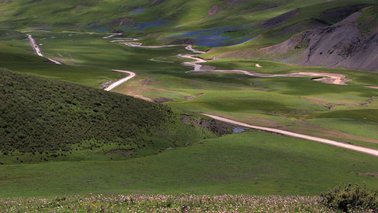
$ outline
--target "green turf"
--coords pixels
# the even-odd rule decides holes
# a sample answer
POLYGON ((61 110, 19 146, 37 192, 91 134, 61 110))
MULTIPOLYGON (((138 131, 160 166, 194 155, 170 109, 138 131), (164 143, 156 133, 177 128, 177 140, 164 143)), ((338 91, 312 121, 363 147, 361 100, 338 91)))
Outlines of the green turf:
MULTIPOLYGON (((277 43, 300 31, 310 28, 315 20, 331 24, 339 20, 323 16, 323 12, 333 8, 364 3, 377 4, 370 0, 331 1, 321 0, 301 1, 297 0, 247 1, 229 5, 223 1, 166 1, 155 5, 148 1, 128 1, 120 6, 120 1, 80 1, 73 0, 61 2, 15 0, 0 2, 0 68, 50 78, 50 80, 37 80, 25 85, 32 89, 14 90, 17 104, 3 109, 10 113, 23 109, 27 112, 39 111, 34 96, 51 94, 46 91, 33 92, 33 88, 48 81, 48 85, 68 85, 85 93, 89 104, 96 100, 121 99, 119 95, 105 93, 98 90, 103 83, 121 78, 121 74, 112 72, 112 68, 134 71, 138 76, 113 91, 118 93, 139 96, 144 96, 156 101, 162 101, 177 112, 192 114, 203 112, 224 116, 252 124, 289 130, 377 149, 378 145, 377 91, 366 86, 377 86, 378 78, 376 74, 342 69, 327 69, 319 67, 305 67, 256 59, 218 59, 207 64, 218 68, 251 70, 266 73, 287 73, 303 71, 343 73, 351 80, 346 86, 330 85, 312 81, 308 78, 254 78, 236 74, 188 73, 189 68, 181 65, 184 60, 176 56, 180 53, 187 53, 182 46, 158 49, 131 48, 102 38, 112 31, 125 31, 125 37, 139 37, 144 44, 179 43, 186 38, 182 33, 234 25, 243 26, 242 30, 230 30, 221 34, 236 39, 246 35, 253 40, 235 46, 213 49, 203 57, 210 58, 224 52, 254 48, 277 43), (64 62, 62 66, 55 65, 34 54, 26 38, 27 33, 33 34, 46 56, 64 62), (299 14, 276 26, 264 28, 262 23, 299 7, 299 14), (138 30, 136 25, 155 21, 158 15, 167 22, 161 26, 138 30), (215 5, 219 6, 219 12, 213 16, 208 15, 209 9, 215 5), (91 87, 91 89, 61 82, 65 81, 91 87), (24 99, 32 99, 33 105, 24 106, 18 103, 30 103, 24 99), (255 63, 261 64, 264 68, 256 70, 255 63), (144 7, 144 13, 137 12, 140 7, 144 7), (130 24, 135 26, 131 30, 125 25, 130 24)), ((206 194, 307 195, 316 195, 339 184, 348 183, 364 184, 377 190, 377 158, 328 146, 260 132, 250 132, 205 140, 190 147, 169 149, 174 146, 194 143, 205 134, 198 130, 179 129, 172 132, 169 126, 154 132, 156 137, 152 138, 141 137, 139 142, 157 140, 157 147, 151 146, 155 153, 164 150, 161 154, 125 160, 126 150, 135 146, 118 148, 107 140, 98 148, 98 140, 89 137, 73 143, 70 155, 47 163, 0 165, 0 196, 49 196, 71 194, 106 193, 165 194, 185 193, 206 194)), ((0 162, 19 163, 25 159, 34 159, 44 160, 40 154, 24 154, 16 152, 14 156, 0 156, 0 162)), ((376 6, 366 6, 360 22, 375 24, 373 17, 376 6)), ((63 106, 71 113, 87 115, 87 127, 92 115, 91 107, 77 108, 63 106)), ((55 106, 82 96, 67 92, 51 106, 55 106)), ((20 116, 13 115, 20 128, 14 128, 21 140, 25 135, 16 131, 24 127, 20 116)), ((109 116, 125 128, 122 118, 115 113, 109 116)), ((151 116, 147 113, 139 113, 148 124, 151 116)), ((52 144, 65 139, 63 134, 57 141, 52 139, 43 144, 52 144)), ((50 104, 41 99, 42 110, 48 108, 50 104)), ((128 107, 122 104, 123 113, 128 115, 128 107)), ((69 112, 67 117, 60 116, 63 120, 71 117, 69 112)), ((31 144, 40 144, 34 139, 31 144)), ((78 125, 70 121, 71 127, 78 125)))
POLYGON ((377 159, 366 155, 305 141, 258 132, 252 132, 227 136, 217 139, 208 140, 200 144, 185 148, 180 148, 167 151, 155 156, 144 157, 125 161, 92 161, 70 162, 57 162, 34 164, 6 165, 0 167, 0 196, 4 197, 13 196, 47 196, 71 194, 104 193, 122 193, 151 194, 169 193, 221 194, 294 195, 315 195, 336 185, 346 183, 355 183, 364 184, 373 189, 378 189, 376 178, 368 175, 377 171, 377 159))

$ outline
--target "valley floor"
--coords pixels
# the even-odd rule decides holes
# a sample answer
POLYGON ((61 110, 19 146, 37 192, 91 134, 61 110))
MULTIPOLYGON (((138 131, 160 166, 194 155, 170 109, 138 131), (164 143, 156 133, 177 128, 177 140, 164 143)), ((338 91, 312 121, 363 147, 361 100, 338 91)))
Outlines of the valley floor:
POLYGON ((205 140, 198 144, 187 147, 166 150, 157 155, 136 158, 124 160, 81 160, 73 158, 65 161, 28 164, 0 165, 0 197, 58 196, 93 193, 174 194, 188 193, 197 194, 219 194, 284 195, 318 195, 340 184, 346 184, 353 183, 365 185, 371 189, 378 189, 377 179, 378 163, 378 158, 364 154, 329 146, 262 132, 253 131, 205 140))
MULTIPOLYGON (((26 39, 0 41, 1 67, 14 71, 67 81, 100 89, 106 81, 113 87, 111 91, 136 97, 146 97, 152 101, 170 106, 177 112, 187 114, 197 114, 204 113, 222 116, 248 124, 297 132, 303 134, 335 140, 372 149, 378 149, 378 112, 377 89, 368 88, 378 83, 378 77, 371 73, 297 66, 263 61, 222 59, 208 62, 204 66, 212 66, 224 70, 239 70, 254 71, 259 63, 258 72, 264 74, 284 74, 301 72, 316 73, 333 73, 345 75, 350 81, 345 85, 326 84, 315 81, 312 77, 294 78, 288 77, 266 78, 228 73, 192 72, 182 65, 187 60, 176 56, 190 50, 180 46, 163 47, 151 44, 152 48, 132 47, 123 43, 112 42, 102 34, 33 32, 33 37, 42 44, 43 52, 47 57, 63 63, 59 65, 35 54, 26 39), (118 70, 130 70, 137 75, 124 77, 124 73, 112 72, 118 70), (119 79, 129 80, 121 85, 119 79)), ((365 185, 373 189, 378 189, 378 158, 368 155, 325 145, 258 131, 248 131, 243 133, 203 140, 199 143, 189 147, 168 149, 157 155, 137 158, 112 160, 106 156, 100 159, 88 159, 82 156, 76 156, 60 161, 31 164, 16 164, 0 165, 0 197, 54 196, 95 193, 170 194, 190 193, 197 194, 309 195, 316 195, 340 184, 356 183, 365 185)))

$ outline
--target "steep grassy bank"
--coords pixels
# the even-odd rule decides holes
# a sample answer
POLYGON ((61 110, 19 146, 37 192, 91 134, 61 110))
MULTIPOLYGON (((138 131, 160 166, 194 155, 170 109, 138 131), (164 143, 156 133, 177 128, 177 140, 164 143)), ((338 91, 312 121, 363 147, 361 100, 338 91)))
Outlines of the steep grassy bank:
POLYGON ((0 113, 0 143, 1 157, 0 162, 4 163, 13 162, 24 162, 57 159, 63 159, 69 156, 82 154, 83 159, 88 158, 88 153, 103 155, 107 158, 120 157, 126 157, 134 155, 142 150, 156 152, 171 147, 184 146, 194 143, 202 135, 201 131, 182 124, 176 114, 173 113, 169 107, 150 103, 130 97, 125 96, 63 82, 48 80, 40 78, 18 74, 0 69, 0 113))

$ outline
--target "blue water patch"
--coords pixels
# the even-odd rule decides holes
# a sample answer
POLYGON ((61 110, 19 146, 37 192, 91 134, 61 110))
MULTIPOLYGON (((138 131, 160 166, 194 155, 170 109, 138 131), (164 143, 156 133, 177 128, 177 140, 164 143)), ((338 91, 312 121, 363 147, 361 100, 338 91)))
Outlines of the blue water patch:
POLYGON ((137 30, 142 30, 154 28, 160 27, 167 24, 167 21, 163 20, 154 20, 156 21, 152 21, 139 23, 136 24, 135 27, 137 30))
POLYGON ((110 28, 102 25, 98 25, 97 23, 92 23, 90 24, 89 25, 90 29, 95 32, 102 33, 109 32, 111 31, 110 28))
POLYGON ((201 30, 186 32, 174 37, 182 39, 190 39, 195 45, 202 46, 214 47, 234 45, 237 44, 242 43, 251 39, 251 35, 248 34, 246 30, 245 30, 247 26, 224 26, 222 27, 212 28, 201 30), (230 36, 230 33, 237 32, 246 32, 245 34, 239 35, 230 36))
POLYGON ((130 10, 130 15, 136 15, 143 14, 145 12, 145 8, 141 7, 137 8, 136 8, 131 11, 130 10))
POLYGON ((234 134, 241 133, 246 131, 246 129, 242 127, 235 127, 233 130, 233 132, 234 134))

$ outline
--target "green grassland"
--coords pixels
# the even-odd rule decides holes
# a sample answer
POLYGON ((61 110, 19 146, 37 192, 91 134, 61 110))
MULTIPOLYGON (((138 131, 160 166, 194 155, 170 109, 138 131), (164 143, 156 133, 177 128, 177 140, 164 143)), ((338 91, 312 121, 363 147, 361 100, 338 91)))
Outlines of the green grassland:
MULTIPOLYGON (((221 74, 205 74, 185 73, 189 69, 179 64, 182 60, 175 56, 186 51, 181 47, 154 49, 132 48, 102 39, 102 35, 93 35, 69 33, 36 33, 36 40, 43 44, 43 50, 48 56, 62 61, 66 65, 58 66, 47 63, 43 59, 31 55, 20 63, 19 58, 8 54, 6 49, 3 54, 8 56, 8 60, 2 62, 3 67, 20 72, 26 72, 73 82, 98 88, 102 83, 121 76, 110 69, 124 69, 133 71, 137 73, 137 77, 126 84, 119 87, 115 91, 125 94, 145 96, 157 100, 166 100, 175 110, 189 112, 203 112, 223 115, 257 125, 263 125, 282 128, 325 137, 376 148, 378 139, 377 130, 377 91, 366 86, 374 86, 378 79, 375 74, 338 69, 334 70, 317 67, 304 67, 264 61, 225 59, 213 61, 208 64, 217 68, 255 70, 254 64, 259 63, 264 67, 256 71, 263 73, 286 73, 303 71, 344 73, 351 80, 347 86, 328 85, 312 81, 308 78, 256 78, 239 75, 221 74), (158 59, 164 62, 153 61, 149 59, 158 59)), ((23 42, 24 47, 17 50, 23 54, 32 54, 25 40, 10 41, 19 45, 23 42)))
MULTIPOLYGON (((320 68, 305 68, 297 66, 258 61, 264 68, 256 71, 264 73, 286 73, 304 71, 329 72, 343 73, 352 80, 346 86, 330 85, 312 81, 308 78, 256 78, 238 75, 208 73, 204 74, 189 73, 185 76, 157 77, 148 75, 148 85, 143 80, 131 82, 120 87, 116 91, 123 93, 132 93, 138 88, 144 88, 139 91, 141 95, 157 99, 164 97, 169 100, 167 104, 178 110, 212 113, 225 116, 253 124, 280 128, 339 140, 371 147, 377 148, 377 103, 377 91, 366 86, 373 85, 378 80, 375 74, 357 72, 342 70, 332 70, 320 68)), ((254 65, 257 61, 218 61, 208 64, 220 68, 231 68, 255 71, 254 65)))
MULTIPOLYGON (((376 75, 368 73, 339 70, 325 70, 346 74, 352 81, 346 86, 327 85, 304 78, 255 78, 238 75, 185 73, 189 69, 180 65, 181 60, 175 55, 186 51, 181 47, 154 49, 131 48, 102 39, 102 35, 88 35, 68 33, 44 33, 38 32, 35 38, 43 44, 43 50, 46 55, 64 61, 64 66, 53 65, 38 57, 33 56, 25 38, 10 42, 25 46, 16 50, 30 55, 21 61, 10 56, 9 60, 2 62, 2 66, 12 70, 76 83, 98 88, 100 84, 88 83, 87 79, 99 79, 104 78, 103 82, 117 77, 103 77, 114 68, 131 70, 137 73, 137 77, 114 91, 122 93, 142 95, 157 100, 165 97, 168 105, 178 112, 191 113, 206 112, 230 117, 253 124, 277 127, 376 148, 377 133, 377 121, 376 114, 377 102, 374 98, 365 106, 366 101, 377 95, 377 91, 366 87, 376 82, 376 75), (148 59, 157 57, 174 63, 153 62, 148 59), (32 62, 39 66, 28 66, 32 62), (97 73, 93 67, 101 71, 97 73), (73 78, 79 75, 83 78, 73 78)), ((159 155, 128 160, 117 157, 99 155, 90 150, 74 152, 61 161, 37 164, 1 165, 2 196, 25 196, 98 193, 102 192, 133 193, 176 193, 221 194, 225 193, 238 194, 292 194, 313 195, 341 183, 364 183, 376 189, 376 176, 370 176, 365 174, 376 174, 375 158, 331 147, 269 134, 253 132, 213 139, 188 148, 166 151, 159 155)), ((260 61, 230 60, 221 60, 209 64, 222 68, 239 68, 248 69, 255 63, 261 63, 264 68, 258 72, 275 73, 285 73, 303 70, 303 67, 260 61)), ((304 69, 310 71, 321 71, 325 69, 315 67, 304 69)))
MULTIPOLYGON (((372 73, 340 69, 327 69, 320 67, 305 67, 262 60, 228 59, 211 60, 208 65, 226 69, 241 69, 269 73, 288 73, 301 71, 342 73, 351 80, 344 86, 323 84, 307 78, 257 78, 233 74, 205 73, 190 73, 190 68, 180 65, 184 61, 176 55, 187 52, 182 46, 156 49, 132 48, 102 38, 112 31, 125 31, 125 37, 139 37, 144 44, 183 43, 181 33, 238 24, 247 26, 240 31, 229 30, 228 36, 238 38, 242 35, 254 36, 263 33, 257 38, 239 45, 214 49, 203 56, 210 58, 222 52, 276 43, 297 32, 306 29, 310 20, 322 18, 322 22, 332 23, 338 20, 321 16, 323 11, 347 5, 372 4, 377 1, 327 1, 323 0, 299 1, 234 1, 240 3, 228 5, 223 1, 164 1, 158 5, 147 1, 126 1, 120 6, 120 1, 66 1, 62 2, 17 0, 0 2, 0 29, 0 42, 1 94, 0 141, 8 141, 1 144, 0 167, 0 197, 56 196, 95 193, 170 194, 192 193, 197 194, 305 195, 316 195, 339 184, 348 183, 364 184, 373 189, 377 189, 377 158, 316 143, 255 131, 217 137, 205 130, 182 124, 178 119, 178 113, 194 115, 203 112, 224 116, 252 124, 289 130, 378 149, 378 91, 366 86, 377 86, 378 76, 372 73), (138 76, 108 94, 99 90, 103 83, 123 77, 111 69, 133 70, 138 76), (299 15, 277 26, 266 28, 259 27, 263 22, 292 10, 301 5, 299 15), (60 67, 34 54, 26 38, 27 33, 33 34, 45 55, 65 63, 60 67), (158 14, 169 22, 161 26, 138 30, 135 23, 150 22, 158 14), (143 96, 165 105, 152 104, 121 95, 143 96), (32 127, 39 131, 43 128, 43 142, 30 137, 32 127), (281 30, 298 24, 302 26, 283 36, 279 36, 281 30), (120 28, 119 21, 134 23, 134 29, 120 28), (216 4, 221 9, 213 16, 208 16, 208 10, 216 4), (261 64, 264 68, 256 70, 255 63, 261 64), (55 128, 66 122, 63 128, 55 128), (10 149, 12 154, 3 152, 10 149)), ((367 7, 365 14, 374 14, 375 7, 367 7)), ((374 25, 370 15, 362 16, 374 25)))
POLYGON ((77 194, 100 193, 164 194, 179 194, 183 193, 206 194, 242 194, 265 195, 316 195, 339 184, 358 183, 367 186, 372 189, 378 189, 376 174, 378 162, 376 158, 370 156, 310 142, 259 132, 246 132, 246 133, 230 135, 219 138, 205 140, 201 143, 188 147, 171 149, 156 155, 125 160, 101 161, 69 161, 32 164, 17 164, 0 166, 0 197, 35 196, 49 196, 77 194))

